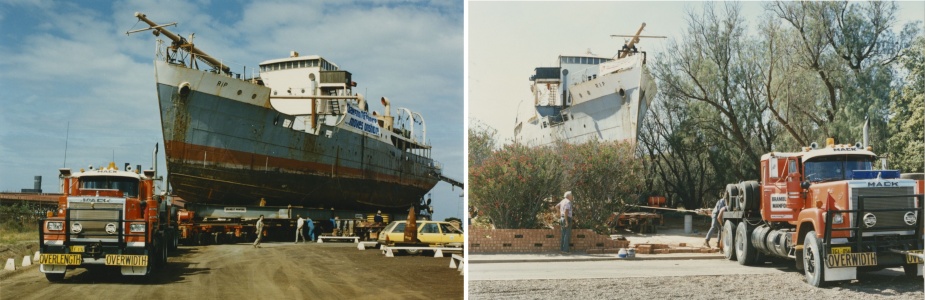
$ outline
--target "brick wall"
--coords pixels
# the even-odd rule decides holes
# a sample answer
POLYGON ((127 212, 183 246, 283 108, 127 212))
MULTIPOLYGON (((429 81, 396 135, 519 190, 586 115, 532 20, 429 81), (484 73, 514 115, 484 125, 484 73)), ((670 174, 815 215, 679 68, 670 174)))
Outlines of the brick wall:
MULTIPOLYGON (((560 251, 560 229, 478 229, 470 228, 468 235, 468 243, 469 253, 554 253, 560 251)), ((588 253, 616 253, 619 249, 628 247, 629 242, 613 240, 607 235, 599 235, 588 229, 574 229, 571 231, 570 246, 571 252, 588 253)))

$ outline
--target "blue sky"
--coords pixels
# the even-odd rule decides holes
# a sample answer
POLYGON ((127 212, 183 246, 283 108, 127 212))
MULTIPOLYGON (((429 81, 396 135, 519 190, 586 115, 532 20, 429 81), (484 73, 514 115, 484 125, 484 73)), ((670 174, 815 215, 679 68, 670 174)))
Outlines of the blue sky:
MULTIPOLYGON (((513 137, 515 118, 525 119, 533 114, 532 99, 528 79, 536 67, 554 67, 559 55, 583 55, 589 51, 602 56, 612 56, 623 46, 624 38, 610 38, 611 34, 632 35, 643 23, 647 23, 643 35, 667 36, 669 39, 643 39, 638 47, 649 54, 649 59, 658 60, 671 39, 679 40, 687 27, 687 12, 691 10, 701 15, 705 2, 693 1, 605 1, 581 2, 492 2, 474 1, 468 3, 467 44, 467 117, 470 127, 476 124, 488 125, 497 130, 501 142, 509 142, 513 137)), ((895 31, 908 22, 925 20, 925 1, 899 1, 895 31)), ((763 10, 764 1, 744 1, 740 3, 744 19, 749 22, 749 28, 755 28, 759 19, 769 14, 763 10)), ((715 2, 717 10, 721 11, 723 2, 715 2)))
MULTIPOLYGON (((444 165, 444 174, 458 180, 464 180, 464 68, 463 3, 459 1, 368 1, 358 4, 335 1, 115 1, 79 1, 12 0, 0 3, 0 123, 0 191, 16 191, 33 186, 33 176, 43 175, 43 191, 60 192, 56 169, 66 166, 74 170, 115 160, 118 165, 127 162, 149 168, 155 143, 163 144, 157 107, 153 66, 155 37, 146 32, 126 36, 126 31, 145 27, 132 15, 138 10, 157 23, 178 22, 178 26, 167 29, 186 36, 194 32, 197 46, 241 72, 245 65, 249 73, 265 60, 288 57, 290 50, 305 55, 320 55, 352 73, 358 90, 370 99, 386 96, 397 106, 420 112, 427 121, 428 138, 433 146, 433 157, 444 165), (65 165, 65 142, 68 148, 65 165)), ((437 219, 463 216, 462 190, 440 182, 432 191, 437 219)), ((375 102, 369 109, 381 110, 375 102)))

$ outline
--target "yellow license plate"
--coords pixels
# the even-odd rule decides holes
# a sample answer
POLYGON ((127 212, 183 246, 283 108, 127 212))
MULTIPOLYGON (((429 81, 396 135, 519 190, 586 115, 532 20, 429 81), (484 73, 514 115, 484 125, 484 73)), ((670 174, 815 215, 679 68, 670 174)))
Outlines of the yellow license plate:
MULTIPOLYGON (((920 258, 916 256, 910 255, 906 255, 906 260, 907 264, 923 264, 923 260, 920 258)), ((907 252, 920 254, 924 251, 920 250, 911 250, 907 252)))
POLYGON ((70 246, 70 251, 73 253, 81 253, 85 252, 85 249, 83 245, 77 245, 73 246, 70 246))
POLYGON ((148 266, 148 257, 145 255, 106 255, 106 265, 127 266, 148 266))
POLYGON ((82 262, 82 258, 80 254, 41 254, 39 262, 40 264, 57 265, 80 265, 82 262))
POLYGON ((831 254, 840 254, 851 253, 851 247, 832 247, 831 250, 831 254))
POLYGON ((861 253, 827 254, 825 263, 828 268, 850 267, 865 266, 874 266, 878 264, 877 260, 877 256, 875 252, 864 252, 861 253))

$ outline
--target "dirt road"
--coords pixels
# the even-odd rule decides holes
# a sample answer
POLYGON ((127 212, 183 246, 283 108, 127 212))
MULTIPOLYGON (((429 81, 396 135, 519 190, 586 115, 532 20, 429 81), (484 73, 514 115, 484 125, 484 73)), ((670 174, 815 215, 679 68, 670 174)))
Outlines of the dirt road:
POLYGON ((463 299, 463 277, 454 269, 448 268, 450 258, 436 258, 427 255, 386 258, 376 250, 359 251, 353 243, 336 244, 332 243, 317 244, 267 243, 257 250, 248 244, 224 245, 197 247, 181 247, 176 256, 170 257, 168 266, 160 270, 147 280, 135 277, 124 277, 116 272, 79 269, 69 270, 64 283, 48 283, 36 266, 5 278, 0 283, 0 299, 51 299, 66 295, 71 299, 122 299, 132 294, 154 299, 365 299, 369 298, 388 299, 463 299))

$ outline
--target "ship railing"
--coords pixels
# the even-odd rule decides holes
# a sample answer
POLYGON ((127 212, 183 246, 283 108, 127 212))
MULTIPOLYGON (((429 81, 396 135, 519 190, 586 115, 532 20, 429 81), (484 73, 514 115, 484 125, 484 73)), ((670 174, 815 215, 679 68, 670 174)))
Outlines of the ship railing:
POLYGON ((642 54, 643 56, 643 64, 646 64, 647 58, 647 53, 644 51, 636 51, 636 49, 630 49, 628 50, 619 50, 618 52, 618 56, 621 55, 625 54, 629 56, 637 54, 642 54))

